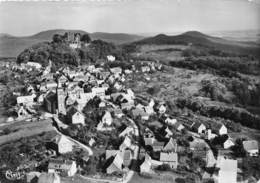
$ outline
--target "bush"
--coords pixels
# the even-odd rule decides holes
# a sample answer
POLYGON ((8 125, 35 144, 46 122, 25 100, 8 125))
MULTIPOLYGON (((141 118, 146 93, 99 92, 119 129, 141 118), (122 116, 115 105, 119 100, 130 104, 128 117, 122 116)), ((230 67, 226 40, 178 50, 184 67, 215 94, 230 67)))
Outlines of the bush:
POLYGON ((156 170, 163 171, 170 171, 171 169, 171 167, 167 164, 161 164, 163 165, 159 165, 156 169, 156 170))
POLYGON ((175 181, 177 183, 185 183, 185 179, 181 178, 176 178, 175 181))

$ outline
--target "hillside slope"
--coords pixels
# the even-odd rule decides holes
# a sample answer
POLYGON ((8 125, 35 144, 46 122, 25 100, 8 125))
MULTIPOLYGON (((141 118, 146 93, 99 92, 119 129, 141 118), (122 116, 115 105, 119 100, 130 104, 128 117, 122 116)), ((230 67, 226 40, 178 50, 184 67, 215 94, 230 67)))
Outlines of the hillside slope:
MULTIPOLYGON (((31 36, 17 37, 11 35, 5 34, 0 34, 0 57, 15 57, 21 52, 25 49, 35 44, 40 42, 51 41, 54 34, 63 34, 66 32, 77 32, 83 34, 87 33, 87 32, 80 30, 70 30, 60 29, 56 29, 54 30, 49 30, 40 32, 31 36)), ((109 33, 97 32, 95 33, 89 33, 90 37, 94 40, 100 39, 107 42, 111 42, 115 44, 120 44, 127 43, 143 39, 144 37, 136 35, 119 33, 109 33)))
POLYGON ((192 45, 204 47, 211 48, 233 52, 237 52, 237 53, 259 55, 260 47, 260 45, 257 44, 252 42, 242 42, 232 41, 216 37, 211 36, 195 31, 191 31, 175 36, 169 36, 164 34, 160 34, 156 36, 147 38, 144 39, 136 42, 134 42, 134 44, 141 45, 171 45, 171 44, 175 45, 179 44, 183 45, 187 45, 192 44, 192 45))

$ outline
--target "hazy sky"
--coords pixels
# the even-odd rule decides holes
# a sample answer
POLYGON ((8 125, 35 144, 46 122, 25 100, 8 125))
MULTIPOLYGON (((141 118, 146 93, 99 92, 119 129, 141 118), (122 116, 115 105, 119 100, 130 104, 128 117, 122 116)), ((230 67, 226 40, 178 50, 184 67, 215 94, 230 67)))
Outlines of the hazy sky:
POLYGON ((5 2, 0 3, 0 33, 7 33, 19 36, 24 35, 30 35, 44 30, 53 29, 81 29, 90 32, 124 32, 128 33, 165 32, 176 32, 192 30, 196 30, 204 32, 219 30, 233 30, 260 29, 260 0, 120 0, 87 0, 84 2, 5 2))

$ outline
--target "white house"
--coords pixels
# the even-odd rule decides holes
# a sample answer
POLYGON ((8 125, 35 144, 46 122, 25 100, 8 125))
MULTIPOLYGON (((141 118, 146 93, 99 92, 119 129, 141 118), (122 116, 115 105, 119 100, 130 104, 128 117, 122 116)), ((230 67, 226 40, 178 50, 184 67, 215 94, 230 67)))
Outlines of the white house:
POLYGON ((165 121, 166 124, 170 125, 174 125, 177 121, 178 120, 167 117, 165 121))
POLYGON ((108 111, 106 111, 102 117, 102 120, 101 120, 103 124, 105 124, 109 126, 112 124, 113 120, 111 113, 108 111))
POLYGON ((173 133, 168 127, 168 125, 165 130, 166 134, 165 136, 166 138, 170 138, 173 134, 173 133))
POLYGON ((123 142, 120 146, 119 149, 122 150, 126 150, 124 149, 128 148, 132 149, 132 143, 131 139, 127 136, 126 136, 123 142))
POLYGON ((206 126, 204 124, 200 123, 196 122, 198 123, 196 123, 192 126, 193 130, 195 130, 196 133, 201 134, 206 133, 206 126))
POLYGON ((124 136, 129 135, 133 133, 134 133, 134 128, 129 126, 125 128, 119 135, 119 137, 126 137, 124 136))
POLYGON ((107 58, 108 61, 110 62, 114 62, 116 58, 112 55, 108 55, 107 58))
POLYGON ((116 75, 117 74, 121 74, 122 72, 122 68, 120 67, 113 67, 115 68, 110 68, 110 70, 112 73, 116 75))
POLYGON ((34 102, 34 98, 37 96, 34 94, 27 96, 18 96, 17 99, 17 104, 30 105, 32 105, 34 102))
POLYGON ((154 112, 154 111, 153 107, 147 106, 145 106, 144 109, 146 113, 150 115, 155 113, 154 112))
POLYGON ((181 123, 177 122, 173 125, 176 129, 176 130, 181 131, 185 128, 181 123))
POLYGON ((37 69, 41 69, 42 65, 40 63, 32 62, 27 62, 27 65, 31 67, 33 67, 37 69))
POLYGON ((72 141, 71 141, 66 137, 63 135, 58 135, 60 136, 56 136, 55 141, 56 146, 57 144, 57 149, 60 154, 64 154, 70 152, 74 151, 73 150, 73 145, 74 145, 72 141))
POLYGON ((172 138, 169 139, 169 140, 163 148, 163 151, 170 152, 168 151, 177 152, 178 148, 178 145, 176 140, 172 138))
POLYGON ((213 123, 212 126, 212 131, 218 135, 223 135, 227 134, 227 129, 225 125, 220 123, 213 123))
POLYGON ((227 159, 223 157, 218 157, 217 162, 217 167, 219 168, 218 179, 218 183, 237 183, 237 160, 229 159, 227 159))
POLYGON ((107 167, 106 172, 109 174, 116 172, 121 172, 123 167, 123 158, 120 153, 117 153, 113 160, 113 162, 107 167))
POLYGON ((164 164, 168 164, 171 168, 176 169, 178 165, 178 154, 174 152, 168 153, 161 152, 160 155, 160 162, 162 162, 164 164))
POLYGON ((251 156, 258 156, 259 152, 259 148, 258 143, 256 140, 245 140, 247 141, 243 141, 243 146, 247 153, 251 156))
POLYGON ((152 163, 151 158, 147 153, 145 156, 145 160, 144 161, 140 166, 140 172, 143 173, 151 173, 152 163))
POLYGON ((92 93, 97 96, 105 96, 105 91, 108 89, 104 87, 95 87, 97 88, 92 88, 92 93))
POLYGON ((148 105, 148 106, 153 107, 154 107, 155 103, 153 99, 151 99, 151 100, 148 105))
POLYGON ((166 106, 164 105, 160 105, 159 109, 159 113, 162 114, 164 114, 166 111, 166 106))
POLYGON ((64 160, 66 161, 62 160, 58 160, 54 159, 56 160, 50 160, 48 166, 48 173, 65 173, 65 175, 70 177, 75 175, 77 171, 77 169, 76 162, 74 161, 64 160))
POLYGON ((67 116, 69 120, 72 124, 80 124, 84 125, 85 123, 85 117, 83 113, 82 113, 77 109, 73 106, 72 106, 68 109, 67 114, 67 116))
POLYGON ((233 146, 235 145, 231 138, 228 138, 223 144, 224 149, 228 149, 233 146))

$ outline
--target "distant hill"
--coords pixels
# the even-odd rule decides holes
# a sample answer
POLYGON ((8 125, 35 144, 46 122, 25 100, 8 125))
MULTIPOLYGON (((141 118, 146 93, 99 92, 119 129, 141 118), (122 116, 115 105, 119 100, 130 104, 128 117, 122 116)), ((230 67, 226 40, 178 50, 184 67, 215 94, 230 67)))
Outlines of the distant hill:
MULTIPOLYGON (((55 34, 63 34, 66 32, 77 32, 83 34, 87 33, 86 31, 78 30, 77 30, 76 30, 54 29, 56 30, 51 30, 43 31, 33 35, 29 36, 18 37, 3 33, 0 34, 0 57, 15 57, 25 49, 31 46, 40 42, 43 42, 52 40, 52 36, 55 34)), ((131 34, 115 33, 109 33, 97 32, 95 33, 89 33, 89 34, 92 39, 93 40, 100 39, 104 41, 111 42, 115 44, 119 44, 128 43, 143 39, 145 37, 131 34)))
POLYGON ((259 55, 260 47, 257 43, 251 42, 241 42, 228 40, 221 38, 210 36, 197 31, 190 31, 179 35, 173 36, 169 36, 164 34, 160 34, 156 36, 143 39, 134 43, 134 44, 141 45, 149 45, 153 44, 158 45, 182 44, 187 45, 191 44, 197 46, 212 48, 233 52, 237 52, 246 54, 250 54, 259 55))

